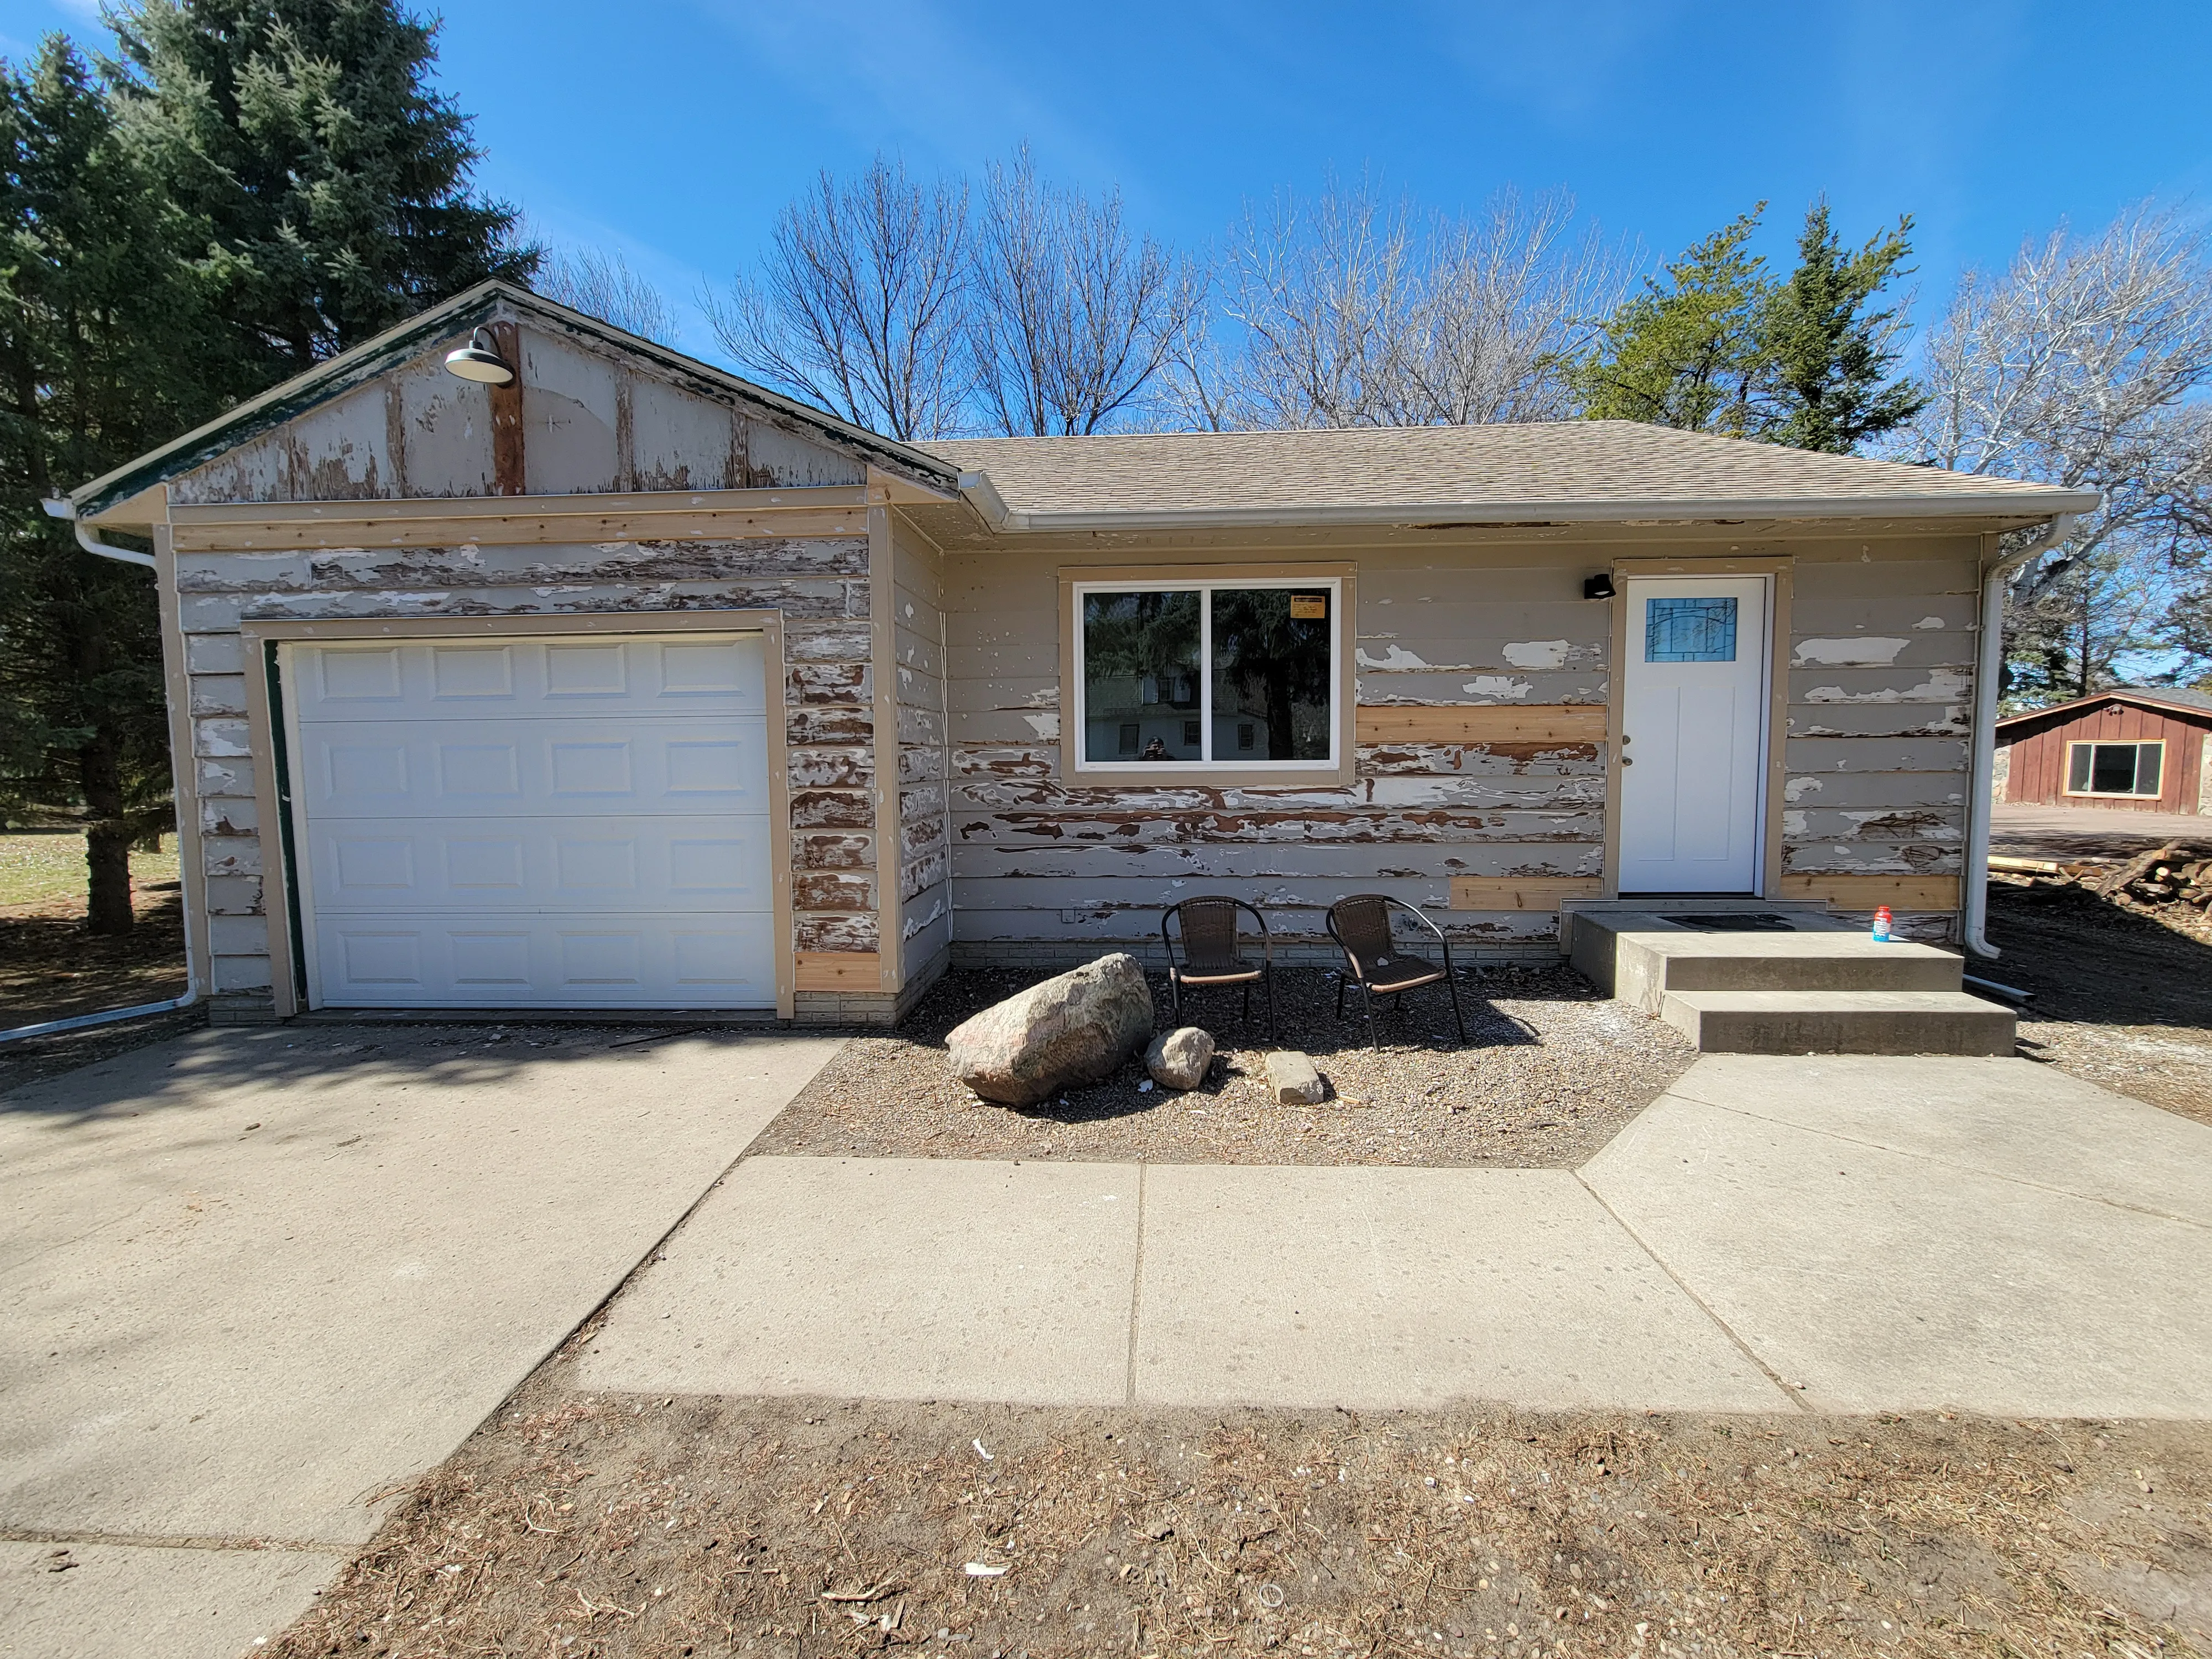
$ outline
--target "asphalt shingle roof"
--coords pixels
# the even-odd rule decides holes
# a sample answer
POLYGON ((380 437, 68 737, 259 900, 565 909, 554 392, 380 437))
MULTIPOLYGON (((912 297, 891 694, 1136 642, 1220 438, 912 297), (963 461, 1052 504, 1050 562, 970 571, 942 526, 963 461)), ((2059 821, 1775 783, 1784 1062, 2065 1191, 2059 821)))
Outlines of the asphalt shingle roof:
POLYGON ((1498 425, 939 441, 914 446, 966 471, 983 472, 1014 516, 1304 508, 1538 509, 1551 506, 1595 509, 1764 503, 1786 507, 2033 514, 2079 509, 2094 501, 2038 484, 1775 447, 1622 421, 1498 425))

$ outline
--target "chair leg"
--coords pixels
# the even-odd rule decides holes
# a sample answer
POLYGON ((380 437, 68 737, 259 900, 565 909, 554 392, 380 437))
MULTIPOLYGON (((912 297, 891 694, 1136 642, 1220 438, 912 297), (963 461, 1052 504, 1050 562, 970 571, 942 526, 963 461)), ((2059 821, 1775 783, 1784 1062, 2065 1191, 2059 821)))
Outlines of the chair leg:
POLYGON ((1271 966, 1264 975, 1268 1023, 1269 1044, 1273 1045, 1279 1042, 1279 1030, 1272 976, 1271 966))
POLYGON ((1361 988, 1364 994, 1366 1021, 1370 1035, 1371 1049, 1379 1054, 1379 1038, 1377 1035, 1374 1008, 1374 994, 1371 988, 1363 983, 1361 988))
POLYGON ((1338 982, 1339 988, 1336 1001, 1336 1018, 1340 1021, 1344 1016, 1344 1003, 1348 981, 1340 975, 1338 982))
POLYGON ((1446 981, 1450 995, 1460 1044, 1464 1047, 1468 1042, 1461 1002, 1458 994, 1455 976, 1448 975, 1446 981))
POLYGON ((1171 1003, 1171 1023, 1178 1028, 1182 1024, 1182 1005, 1180 981, 1171 967, 1169 973, 1171 1003))

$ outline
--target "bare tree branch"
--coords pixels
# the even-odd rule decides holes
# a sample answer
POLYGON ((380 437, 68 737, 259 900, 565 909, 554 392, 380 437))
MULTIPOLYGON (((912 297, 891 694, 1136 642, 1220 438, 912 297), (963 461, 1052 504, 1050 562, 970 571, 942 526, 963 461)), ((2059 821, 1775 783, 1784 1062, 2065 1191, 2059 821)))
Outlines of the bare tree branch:
POLYGON ((581 247, 548 250, 532 282, 535 290, 546 297, 661 345, 674 346, 681 331, 675 311, 664 295, 646 278, 633 270, 620 253, 581 247))
POLYGON ((1150 237, 1134 241, 1125 227, 1118 191, 1097 201, 1041 183, 1025 146, 1010 165, 988 168, 982 217, 975 239, 969 335, 979 396, 997 429, 1009 434, 1080 434, 1126 422, 1141 406, 1205 304, 1206 285, 1193 262, 1176 259, 1150 237))
POLYGON ((706 295, 706 310, 719 338, 741 368, 859 424, 903 441, 945 434, 958 429, 970 382, 963 338, 969 244, 965 185, 911 180, 902 166, 878 156, 861 179, 842 185, 825 170, 805 196, 787 206, 779 217, 759 279, 736 278, 726 295, 706 295))
POLYGON ((1510 191, 1496 198, 1480 219, 1415 222, 1407 204, 1383 203, 1369 185, 1347 192, 1332 185, 1310 208, 1283 197, 1263 215, 1251 211, 1232 235, 1226 260, 1224 313, 1242 335, 1234 352, 1187 353, 1182 362, 1186 409, 1200 423, 1284 427, 1431 424, 1565 418, 1573 407, 1564 373, 1627 289, 1631 262, 1591 232, 1571 235, 1572 201, 1552 195, 1527 204, 1510 191))

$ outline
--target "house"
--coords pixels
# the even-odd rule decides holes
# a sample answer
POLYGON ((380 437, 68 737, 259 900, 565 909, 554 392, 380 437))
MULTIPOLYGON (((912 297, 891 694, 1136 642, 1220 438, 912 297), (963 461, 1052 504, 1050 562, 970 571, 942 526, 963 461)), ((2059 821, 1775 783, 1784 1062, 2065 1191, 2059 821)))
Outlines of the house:
POLYGON ((1995 799, 2006 802, 2183 814, 2212 814, 2212 696, 2194 690, 2123 687, 2008 717, 1996 723, 1995 799))
POLYGON ((2069 492, 1620 423, 895 443, 508 286, 482 285, 57 502, 97 550, 110 532, 151 538, 172 704, 192 969, 225 1020, 353 1007, 753 1008, 807 1022, 894 1019, 951 961, 1056 964, 1157 940, 1161 905, 1212 888, 1264 904, 1287 953, 1316 953, 1324 907, 1342 892, 1381 889, 1431 908, 1473 952, 1557 956, 1562 910, 1646 892, 1893 909, 1917 937, 1948 939, 1975 926, 1961 872, 1977 834, 1974 727, 1980 609, 2000 537, 2094 503, 2069 492))

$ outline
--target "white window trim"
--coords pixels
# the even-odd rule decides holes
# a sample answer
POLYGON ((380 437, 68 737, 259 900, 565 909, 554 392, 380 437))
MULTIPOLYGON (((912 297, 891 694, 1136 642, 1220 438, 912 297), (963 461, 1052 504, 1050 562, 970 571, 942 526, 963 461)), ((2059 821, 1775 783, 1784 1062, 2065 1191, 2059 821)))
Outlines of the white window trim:
MULTIPOLYGON (((2077 799, 2155 800, 2164 793, 2166 781, 2166 739, 2067 739, 2063 776, 2068 781, 2062 786, 2063 795, 2077 799), (2081 747, 2126 746, 2140 749, 2147 747, 2160 750, 2160 788, 2148 794, 2136 790, 2115 792, 2092 789, 2076 790, 2070 787, 2074 751, 2081 747)), ((2142 773, 2139 757, 2135 775, 2139 781, 2142 773)), ((2092 776, 2095 764, 2092 759, 2092 776)))
POLYGON ((1346 738, 1341 696, 1344 641, 1341 577, 1207 577, 1188 580, 1169 578, 1074 581, 1070 623, 1073 644, 1073 750, 1078 774, 1158 775, 1164 772, 1188 772, 1194 779, 1223 770, 1289 775, 1336 773, 1341 769, 1346 738), (1085 757, 1087 732, 1087 678, 1084 612, 1085 596, 1091 593, 1197 592, 1200 596, 1200 725, 1202 751, 1212 748, 1212 596, 1214 590, 1249 591, 1258 588, 1329 592, 1329 753, 1326 760, 1269 761, 1210 755, 1194 760, 1095 762, 1085 757))

